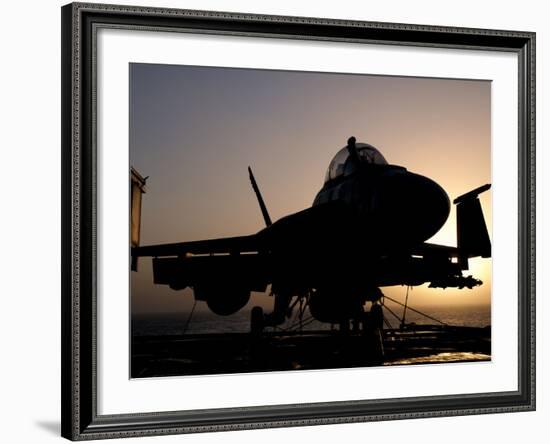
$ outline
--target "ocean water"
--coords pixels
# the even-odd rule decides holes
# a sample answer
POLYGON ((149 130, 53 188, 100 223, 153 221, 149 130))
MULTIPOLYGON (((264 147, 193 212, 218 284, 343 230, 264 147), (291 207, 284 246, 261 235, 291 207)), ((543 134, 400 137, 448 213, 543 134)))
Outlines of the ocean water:
MULTIPOLYGON (((132 316, 132 335, 136 336, 163 335, 199 334, 218 333, 240 333, 248 332, 250 328, 250 310, 245 308, 233 315, 227 316, 219 316, 207 311, 196 311, 191 317, 189 313, 140 314, 132 316)), ((490 306, 468 306, 450 307, 434 306, 432 307, 413 307, 416 309, 444 323, 454 326, 487 327, 491 325, 491 311, 490 306)), ((406 323, 437 325, 437 322, 412 311, 408 310, 406 316, 406 323)), ((333 327, 329 324, 314 321, 304 326, 302 330, 329 330, 333 327)), ((385 309, 385 315, 388 322, 396 329, 399 325, 399 320, 385 309)), ((298 319, 293 315, 287 322, 278 328, 285 329, 296 325, 298 319)), ((388 306, 400 319, 403 314, 403 308, 394 304, 388 306)), ((305 312, 304 321, 309 317, 309 313, 305 312)))

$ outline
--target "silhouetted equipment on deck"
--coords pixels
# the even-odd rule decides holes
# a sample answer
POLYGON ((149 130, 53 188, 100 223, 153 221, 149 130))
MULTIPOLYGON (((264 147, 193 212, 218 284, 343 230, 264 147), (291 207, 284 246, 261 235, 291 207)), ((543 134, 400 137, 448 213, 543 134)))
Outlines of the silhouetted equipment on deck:
POLYGON ((270 284, 274 301, 274 311, 264 315, 261 307, 255 307, 251 314, 251 331, 259 336, 265 326, 278 326, 289 317, 297 301, 309 306, 311 315, 319 321, 338 324, 343 332, 361 327, 367 337, 381 346, 380 332, 384 321, 381 306, 384 297, 380 287, 400 285, 415 286, 429 283, 431 287, 471 288, 481 284, 480 280, 462 274, 472 257, 491 257, 491 246, 478 195, 489 189, 491 185, 484 185, 456 199, 458 243, 456 247, 432 244, 425 241, 441 230, 450 212, 450 202, 446 192, 434 180, 408 171, 403 167, 389 164, 379 151, 371 145, 359 143, 351 136, 346 146, 336 153, 328 168, 323 186, 317 194, 311 207, 272 222, 250 166, 248 172, 266 226, 255 234, 247 236, 146 246, 133 246, 132 251, 133 263, 139 256, 152 256, 154 282, 179 290, 191 286, 196 300, 204 300, 213 312, 222 315, 234 313, 246 305, 252 291, 265 291, 270 284), (369 313, 364 308, 367 302, 371 304, 369 313))
MULTIPOLYGON (((131 210, 131 246, 135 247, 139 246, 140 242, 141 210, 142 195, 147 191, 145 187, 147 178, 143 178, 133 167, 130 170, 130 180, 131 210)), ((137 257, 132 256, 132 270, 137 272, 137 257)))

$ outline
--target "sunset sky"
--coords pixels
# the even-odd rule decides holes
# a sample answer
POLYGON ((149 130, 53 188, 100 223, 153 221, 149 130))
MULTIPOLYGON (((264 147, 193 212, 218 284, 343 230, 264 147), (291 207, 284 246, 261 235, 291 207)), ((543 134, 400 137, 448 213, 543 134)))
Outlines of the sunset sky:
MULTIPOLYGON (((404 166, 409 170, 432 178, 446 190, 450 199, 491 181, 491 85, 489 81, 437 79, 141 64, 130 64, 130 164, 144 176, 149 176, 142 206, 141 245, 253 234, 265 226, 248 178, 247 165, 251 165, 273 220, 308 207, 323 184, 324 174, 332 158, 351 136, 377 147, 389 163, 404 166)), ((187 312, 193 303, 192 290, 176 291, 152 283, 151 258, 140 259, 139 273, 131 273, 132 313, 169 312, 187 312)), ((472 290, 414 288, 409 300, 412 306, 443 305, 488 305, 491 297, 491 259, 472 260, 470 270, 465 272, 483 280, 484 285, 472 290)), ((455 205, 448 220, 431 242, 456 246, 455 205)), ((489 231, 492 223, 491 194, 487 191, 481 199, 489 231)), ((272 306, 272 297, 254 292, 246 311, 254 305, 272 306)), ((403 301, 406 287, 382 288, 390 296, 403 301)), ((196 308, 203 309, 206 303, 200 302, 196 308)))

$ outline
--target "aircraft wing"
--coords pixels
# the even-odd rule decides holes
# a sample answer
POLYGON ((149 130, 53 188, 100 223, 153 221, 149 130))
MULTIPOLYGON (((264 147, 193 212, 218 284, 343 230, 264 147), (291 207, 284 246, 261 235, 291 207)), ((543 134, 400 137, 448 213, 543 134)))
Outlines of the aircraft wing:
POLYGON ((224 294, 228 296, 228 301, 233 300, 235 291, 264 291, 270 281, 269 270, 270 255, 261 251, 261 243, 257 235, 244 236, 175 243, 152 245, 132 248, 132 270, 137 271, 137 258, 142 257, 153 257, 153 279, 155 284, 167 285, 176 290, 193 286, 197 300, 208 300, 206 293, 224 294))
POLYGON ((452 261, 456 263, 460 269, 465 270, 469 269, 468 259, 475 257, 488 257, 481 254, 472 253, 462 250, 461 248, 443 245, 427 243, 425 243, 411 250, 412 256, 421 256, 425 259, 432 259, 436 260, 447 259, 456 259, 452 261))
POLYGON ((232 237, 187 242, 171 243, 136 247, 132 248, 132 258, 149 256, 150 257, 166 257, 170 256, 181 257, 188 255, 201 255, 206 254, 210 255, 217 254, 232 254, 250 252, 257 252, 259 249, 259 242, 256 235, 232 237))
POLYGON ((456 247, 449 246, 429 243, 423 243, 423 244, 413 249, 411 253, 415 255, 426 257, 427 256, 444 256, 450 258, 458 258, 461 254, 460 250, 456 247))

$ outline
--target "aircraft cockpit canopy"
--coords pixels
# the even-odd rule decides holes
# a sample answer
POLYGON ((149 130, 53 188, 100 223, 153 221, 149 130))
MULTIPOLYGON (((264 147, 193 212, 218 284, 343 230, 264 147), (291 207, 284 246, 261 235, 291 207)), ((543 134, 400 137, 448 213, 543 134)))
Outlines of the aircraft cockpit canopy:
MULTIPOLYGON (((325 183, 342 176, 347 176, 351 174, 355 171, 355 166, 351 160, 349 154, 347 147, 344 147, 335 155, 328 168, 325 178, 325 183)), ((368 164, 387 165, 388 163, 378 149, 371 145, 363 143, 356 143, 357 151, 362 161, 363 162, 368 164)))

